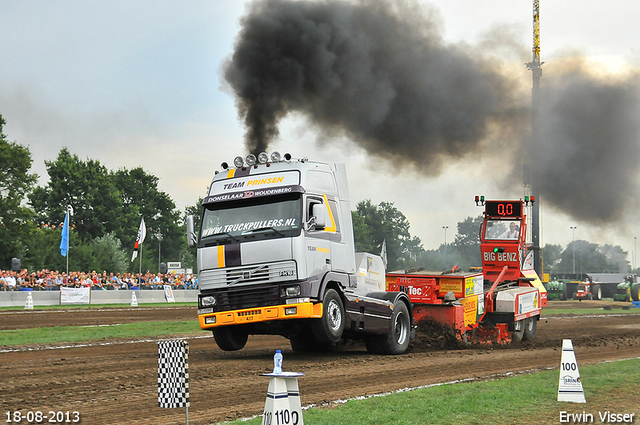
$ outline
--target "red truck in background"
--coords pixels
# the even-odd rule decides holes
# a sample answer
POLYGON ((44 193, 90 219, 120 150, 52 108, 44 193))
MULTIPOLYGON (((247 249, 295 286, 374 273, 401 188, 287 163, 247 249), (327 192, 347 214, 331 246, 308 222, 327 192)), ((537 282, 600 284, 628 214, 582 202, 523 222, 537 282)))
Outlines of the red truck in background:
POLYGON ((386 291, 404 291, 411 300, 415 322, 419 325, 420 321, 431 320, 455 328, 459 339, 465 342, 505 342, 534 339, 541 310, 547 303, 546 290, 533 268, 533 248, 526 240, 526 221, 525 208, 536 200, 527 196, 524 201, 485 201, 484 197, 476 196, 476 205, 485 206, 480 233, 482 271, 463 272, 456 268, 445 272, 394 272, 386 274, 386 291))

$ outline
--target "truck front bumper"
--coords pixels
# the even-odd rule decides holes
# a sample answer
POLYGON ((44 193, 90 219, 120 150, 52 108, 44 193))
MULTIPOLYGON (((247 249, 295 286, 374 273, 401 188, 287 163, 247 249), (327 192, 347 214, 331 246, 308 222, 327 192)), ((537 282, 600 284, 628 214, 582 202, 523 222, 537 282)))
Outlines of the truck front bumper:
POLYGON ((201 329, 210 329, 223 326, 247 324, 279 320, 321 318, 323 311, 323 307, 322 303, 302 302, 304 303, 278 305, 274 306, 262 307, 219 312, 209 312, 210 309, 205 308, 198 310, 198 318, 201 329))

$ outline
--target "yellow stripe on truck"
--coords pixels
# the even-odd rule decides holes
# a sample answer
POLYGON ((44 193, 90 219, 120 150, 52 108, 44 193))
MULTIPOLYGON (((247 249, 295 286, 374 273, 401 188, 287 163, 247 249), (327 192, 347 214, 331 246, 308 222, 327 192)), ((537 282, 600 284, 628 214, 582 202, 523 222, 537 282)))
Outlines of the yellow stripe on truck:
POLYGON ((323 308, 322 303, 314 304, 308 301, 307 303, 289 304, 257 308, 228 311, 224 312, 200 314, 198 317, 201 329, 209 329, 221 326, 255 323, 277 320, 297 319, 322 318, 323 308), (285 309, 296 307, 296 314, 285 315, 285 309), (213 321, 215 316, 215 323, 206 323, 206 321, 213 321))
POLYGON ((225 260, 224 245, 218 245, 217 248, 217 263, 218 268, 224 268, 225 266, 225 260))

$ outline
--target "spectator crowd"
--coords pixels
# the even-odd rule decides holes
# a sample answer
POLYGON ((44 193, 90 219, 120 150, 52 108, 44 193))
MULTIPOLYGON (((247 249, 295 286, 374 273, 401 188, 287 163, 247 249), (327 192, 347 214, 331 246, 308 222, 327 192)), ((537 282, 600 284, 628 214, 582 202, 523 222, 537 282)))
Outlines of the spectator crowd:
POLYGON ((42 270, 30 273, 25 269, 18 272, 7 270, 0 270, 0 291, 9 291, 38 290, 55 291, 62 287, 89 287, 93 290, 152 289, 162 289, 165 285, 169 285, 174 289, 198 289, 197 276, 172 273, 163 274, 143 273, 109 273, 105 271, 101 273, 94 271, 89 273, 73 271, 69 273, 49 270, 42 270))

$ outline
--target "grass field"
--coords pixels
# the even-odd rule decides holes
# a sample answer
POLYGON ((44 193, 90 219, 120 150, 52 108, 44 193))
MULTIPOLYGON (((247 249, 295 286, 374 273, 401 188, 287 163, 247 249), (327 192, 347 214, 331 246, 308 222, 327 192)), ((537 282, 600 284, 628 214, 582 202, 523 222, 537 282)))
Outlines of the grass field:
MULTIPOLYGON (((43 306, 35 306, 34 309, 39 310, 77 309, 84 309, 89 310, 93 309, 116 308, 137 308, 135 307, 131 307, 129 303, 125 304, 101 304, 79 305, 61 305, 43 306)), ((149 303, 139 304, 138 308, 158 308, 165 307, 163 308, 183 306, 191 306, 197 309, 197 302, 180 302, 172 303, 162 302, 160 303, 149 303)), ((0 311, 21 310, 25 310, 24 306, 14 306, 10 307, 0 307, 0 311)))
POLYGON ((59 326, 13 330, 0 330, 0 346, 13 346, 27 344, 49 344, 82 342, 115 338, 143 338, 179 336, 194 334, 203 334, 196 318, 192 321, 157 321, 95 326, 59 326))
MULTIPOLYGON (((580 367, 580 371, 587 404, 557 402, 559 375, 558 369, 502 378, 488 381, 448 384, 359 400, 352 400, 340 405, 313 407, 302 412, 305 425, 349 425, 353 424, 366 425, 391 424, 395 425, 444 424, 458 425, 533 424, 545 425, 561 423, 561 412, 567 415, 587 413, 593 415, 593 423, 603 423, 598 416, 608 411, 615 414, 634 414, 632 423, 640 423, 640 358, 580 367)), ((261 423, 261 416, 246 421, 242 420, 226 423, 236 425, 256 425, 261 423)), ((300 396, 304 407, 304 394, 300 396)), ((570 423, 584 423, 581 421, 570 421, 570 423)))

